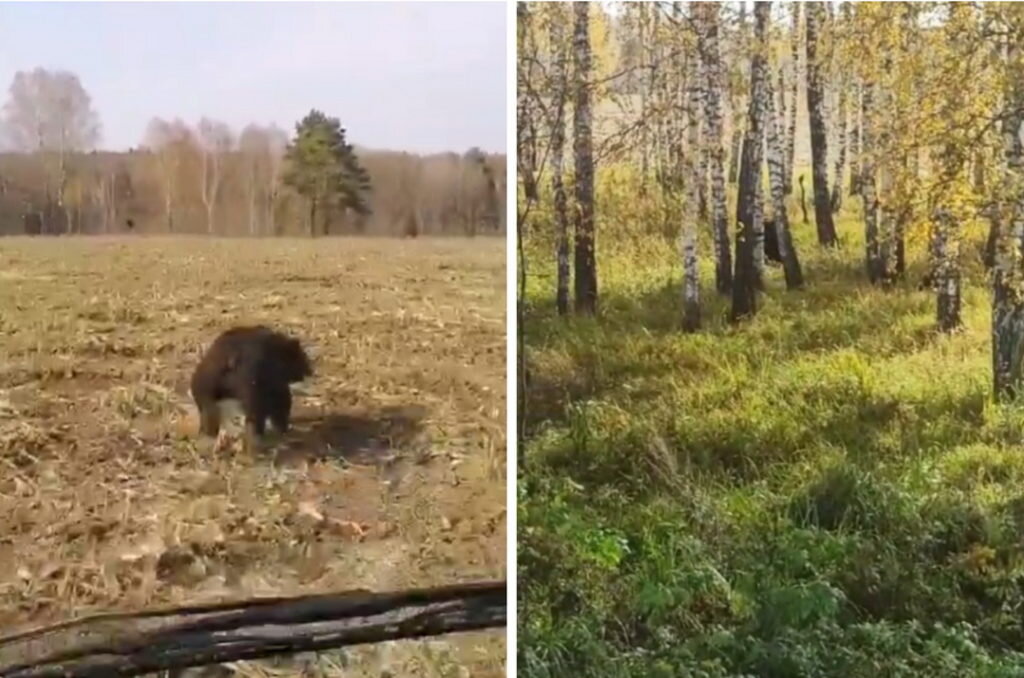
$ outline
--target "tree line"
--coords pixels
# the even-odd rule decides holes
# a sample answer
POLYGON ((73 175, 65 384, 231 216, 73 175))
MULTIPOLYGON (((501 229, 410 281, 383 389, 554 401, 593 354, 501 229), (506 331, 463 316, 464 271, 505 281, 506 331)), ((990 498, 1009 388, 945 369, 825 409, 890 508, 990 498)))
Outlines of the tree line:
MULTIPOLYGON (((680 328, 699 332, 705 305, 697 269, 706 256, 714 262, 715 293, 728 297, 732 323, 753 317, 761 306, 766 260, 780 263, 790 292, 815 283, 802 269, 792 233, 792 209, 798 204, 821 249, 844 247, 836 216, 843 210, 861 222, 865 279, 896 294, 908 275, 908 250, 920 243, 927 271, 917 285, 934 293, 937 331, 952 332, 961 327, 961 281, 972 256, 989 270, 993 296, 993 369, 997 398, 1013 396, 1024 381, 1024 174, 1024 7, 1011 3, 758 3, 749 14, 747 3, 623 3, 614 11, 597 3, 518 3, 518 153, 520 235, 550 242, 555 265, 554 298, 559 314, 569 314, 571 280, 575 312, 591 316, 598 311, 597 223, 594 173, 604 166, 640 198, 629 206, 636 216, 655 203, 664 219, 636 219, 678 240, 681 267, 680 328), (810 196, 795 155, 799 116, 809 148, 810 196), (571 153, 565 142, 571 122, 571 153)), ((602 230, 621 235, 624 211, 601 222, 602 230)))
POLYGON ((465 152, 427 155, 355 148, 340 120, 315 109, 297 123, 291 135, 275 125, 251 124, 237 132, 225 123, 204 117, 193 126, 179 119, 152 118, 138 147, 122 153, 95 150, 102 136, 102 124, 82 83, 74 73, 39 68, 15 74, 0 119, 0 131, 10 152, 0 153, 0 234, 72 234, 133 232, 268 236, 287 235, 369 234, 402 236, 503 234, 505 230, 505 156, 474 148, 465 152))

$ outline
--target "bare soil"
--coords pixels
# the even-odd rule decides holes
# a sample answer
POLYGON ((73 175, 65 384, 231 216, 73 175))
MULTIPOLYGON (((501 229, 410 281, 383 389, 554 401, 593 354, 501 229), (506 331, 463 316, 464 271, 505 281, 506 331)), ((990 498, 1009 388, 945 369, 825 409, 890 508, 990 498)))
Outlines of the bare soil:
MULTIPOLYGON (((0 628, 7 632, 102 611, 133 610, 190 602, 356 589, 384 590, 506 577, 505 431, 505 246, 503 240, 276 239, 140 238, 7 238, 0 242, 0 628), (316 376, 295 388, 294 429, 260 452, 243 452, 238 420, 215 445, 197 437, 197 417, 186 384, 202 350, 219 332, 233 325, 259 322, 300 336, 314 360, 316 376)), ((241 675, 338 675, 346 663, 345 675, 504 676, 504 630, 362 648, 300 662, 247 662, 231 667, 241 675)))

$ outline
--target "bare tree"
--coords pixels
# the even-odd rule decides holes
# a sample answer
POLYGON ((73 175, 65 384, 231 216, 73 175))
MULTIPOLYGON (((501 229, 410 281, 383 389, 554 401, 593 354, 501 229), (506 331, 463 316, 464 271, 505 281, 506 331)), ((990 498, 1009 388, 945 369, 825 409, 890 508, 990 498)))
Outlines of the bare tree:
POLYGON ((164 202, 165 223, 168 232, 174 232, 174 211, 180 199, 180 184, 179 177, 181 168, 188 154, 193 152, 195 144, 194 137, 189 127, 181 120, 166 121, 155 117, 147 127, 144 144, 152 150, 155 156, 161 178, 164 202))
POLYGON ((267 152, 267 139, 264 129, 260 126, 253 123, 244 128, 239 137, 239 148, 246 193, 248 229, 250 235, 255 235, 259 232, 257 203, 260 195, 260 177, 267 152))
POLYGON ((101 127, 99 119, 92 107, 91 98, 82 85, 77 75, 67 71, 49 71, 40 67, 30 72, 20 71, 16 73, 9 90, 9 95, 3 109, 3 126, 12 149, 29 153, 38 152, 47 173, 47 203, 51 201, 51 190, 56 192, 56 207, 63 213, 66 227, 71 224, 71 215, 64 200, 69 180, 68 162, 71 154, 93 148, 100 138, 101 127))
POLYGON ((264 234, 273 235, 276 231, 274 220, 274 208, 280 185, 280 177, 284 154, 287 143, 287 137, 284 132, 274 125, 265 127, 251 123, 244 129, 239 139, 242 178, 245 188, 248 230, 250 235, 264 234))
POLYGON ((282 182, 282 173, 285 154, 288 142, 287 134, 275 125, 271 125, 267 128, 268 148, 268 178, 266 200, 265 206, 267 213, 266 223, 269 234, 277 235, 277 225, 275 215, 275 209, 282 182))
POLYGON ((223 167, 228 155, 234 146, 234 139, 230 128, 224 123, 203 117, 200 121, 198 127, 199 148, 202 162, 201 181, 201 198, 206 211, 206 227, 209 234, 215 233, 213 217, 223 177, 223 167))

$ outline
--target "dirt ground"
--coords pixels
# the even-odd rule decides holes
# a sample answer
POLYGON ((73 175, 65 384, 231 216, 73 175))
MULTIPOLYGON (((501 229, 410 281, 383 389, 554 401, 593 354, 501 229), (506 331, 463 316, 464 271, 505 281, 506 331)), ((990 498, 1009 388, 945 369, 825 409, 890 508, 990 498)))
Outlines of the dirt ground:
MULTIPOLYGON (((10 238, 0 240, 0 624, 4 633, 86 614, 222 599, 356 589, 387 590, 505 577, 506 511, 505 474, 505 245, 503 240, 276 239, 138 238, 10 238), (197 437, 197 420, 187 381, 205 345, 230 325, 262 322, 301 337, 314 361, 316 376, 295 388, 294 429, 264 452, 244 453, 237 419, 215 448, 197 437)), ((504 676, 504 629, 422 641, 391 643, 320 657, 319 675, 340 675, 342 658, 349 676, 504 676)), ((302 675, 297 663, 248 662, 233 667, 241 675, 302 675)))

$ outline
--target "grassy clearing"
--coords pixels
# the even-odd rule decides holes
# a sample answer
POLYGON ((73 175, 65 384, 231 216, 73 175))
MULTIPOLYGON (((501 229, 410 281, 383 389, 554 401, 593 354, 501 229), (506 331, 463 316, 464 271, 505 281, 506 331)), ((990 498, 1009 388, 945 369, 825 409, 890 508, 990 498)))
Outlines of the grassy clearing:
MULTIPOLYGON (((237 240, 166 238, 13 239, 0 240, 0 614, 0 628, 13 629, 91 613, 226 598, 366 588, 380 590, 505 576, 505 258, 503 240, 396 241, 371 239, 237 240), (203 347, 228 325, 267 322, 304 338, 318 374, 297 389, 294 430, 265 455, 247 456, 234 434, 217 453, 200 443, 186 383, 203 347)), ((345 675, 504 676, 504 633, 495 631, 426 642, 393 643, 349 652, 345 675)), ((336 655, 323 655, 319 675, 343 675, 336 655)), ((238 675, 268 675, 269 664, 236 665, 238 675)), ((293 666, 274 675, 297 675, 293 666)))
MULTIPOLYGON (((811 226, 795 226, 808 282, 807 290, 786 294, 779 269, 771 270, 761 312, 753 321, 734 328, 726 322, 727 301, 707 298, 704 331, 691 336, 680 334, 681 271, 675 247, 649 238, 640 243, 598 242, 603 315, 597 320, 558 320, 551 302, 553 274, 540 248, 533 253, 526 326, 531 376, 525 468, 519 490, 520 670, 526 676, 844 676, 1024 676, 1024 411, 991 404, 990 297, 981 268, 973 263, 964 297, 966 330, 950 338, 934 333, 934 296, 915 287, 923 271, 917 261, 902 290, 874 290, 865 280, 859 220, 845 214, 840 223, 845 245, 841 253, 822 253, 812 243, 811 226)), ((714 296, 711 270, 702 279, 704 295, 714 296)))

